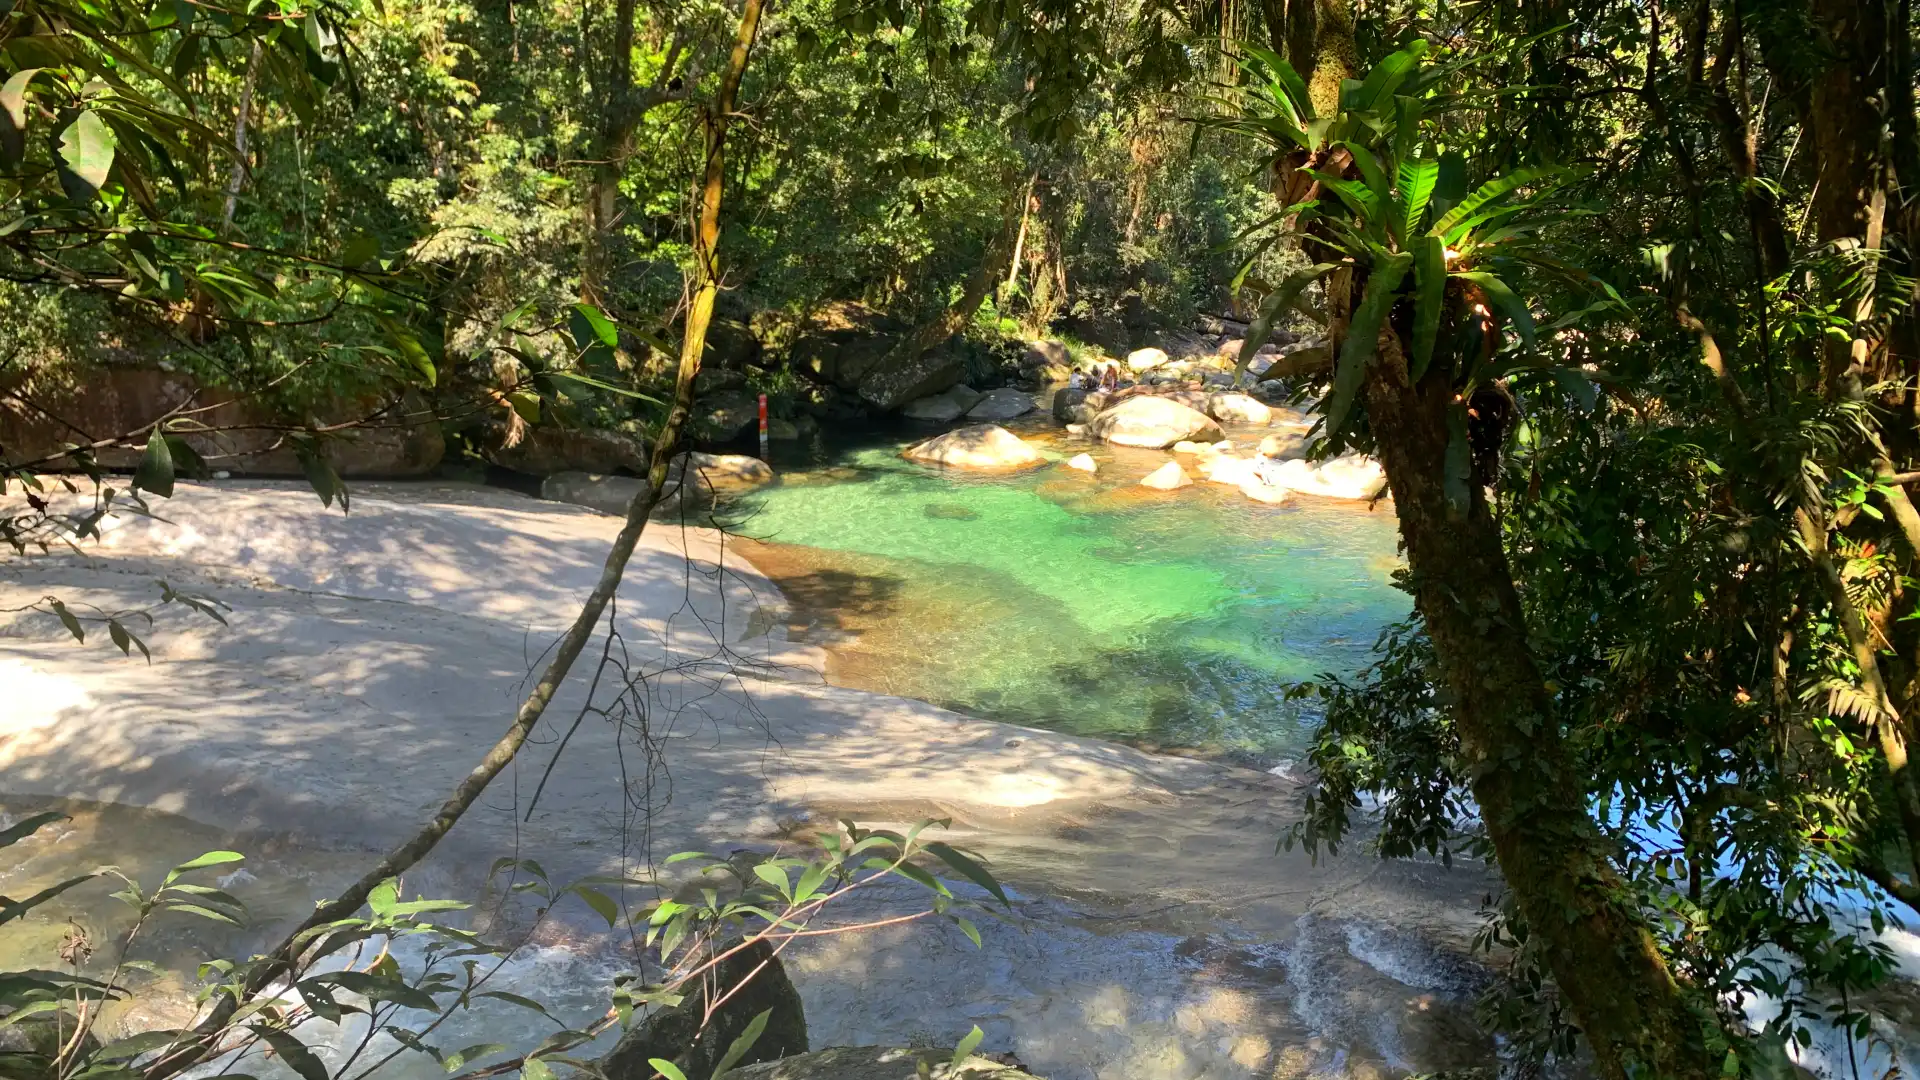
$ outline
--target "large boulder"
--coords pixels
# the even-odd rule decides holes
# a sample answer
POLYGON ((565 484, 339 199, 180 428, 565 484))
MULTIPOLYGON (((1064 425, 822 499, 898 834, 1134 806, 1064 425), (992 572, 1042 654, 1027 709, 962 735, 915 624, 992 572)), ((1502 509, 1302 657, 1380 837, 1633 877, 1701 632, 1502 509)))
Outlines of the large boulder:
POLYGON ((699 438, 718 443, 725 443, 740 437, 757 424, 758 414, 758 399, 743 389, 721 391, 697 403, 695 408, 694 431, 699 438))
POLYGON ((613 473, 623 470, 644 471, 648 460, 648 448, 645 441, 617 431, 540 426, 525 429, 511 446, 504 436, 484 452, 493 464, 525 474, 544 476, 562 472, 613 473))
MULTIPOLYGON (((648 1060, 657 1058, 673 1062, 689 1078, 711 1077, 728 1049, 759 1013, 770 1012, 766 1027, 738 1065, 751 1066, 807 1053, 809 1048, 802 1001, 774 951, 762 939, 716 964, 711 978, 696 979, 691 993, 677 1006, 656 1011, 636 1020, 598 1065, 606 1080, 646 1080, 657 1075, 648 1060), (732 993, 702 1026, 712 995, 732 993)), ((743 1068, 737 1075, 754 1075, 743 1068)))
POLYGON ((1272 421, 1272 411, 1268 406, 1245 394, 1227 392, 1213 394, 1208 398, 1207 411, 1213 418, 1222 422, 1244 423, 1265 425, 1272 421))
POLYGON ((545 477, 541 485, 541 497, 548 500, 584 506, 612 515, 624 516, 633 498, 646 489, 647 481, 637 477, 581 472, 562 472, 545 477))
POLYGON ((901 414, 911 419, 939 422, 947 422, 962 416, 985 396, 962 383, 938 393, 915 399, 901 409, 901 414))
POLYGON ((1044 460, 1037 450, 1006 429, 988 423, 957 429, 909 447, 904 454, 908 459, 925 463, 972 469, 1005 469, 1030 467, 1044 460))
POLYGON ((1224 438, 1224 432, 1214 420, 1188 406, 1164 397, 1140 396, 1126 399, 1100 413, 1089 426, 1090 433, 1095 437, 1114 444, 1161 449, 1183 440, 1214 441, 1224 438))
POLYGON ((1128 370, 1136 373, 1148 371, 1163 366, 1169 362, 1170 356, 1165 350, 1153 347, 1134 350, 1127 355, 1125 363, 1128 370))
POLYGON ((1034 340, 1026 343, 1020 363, 1021 369, 1029 371, 1054 366, 1064 367, 1071 365, 1071 356, 1065 345, 1060 342, 1052 340, 1034 340))
POLYGON ((1033 411, 1035 407, 1032 394, 1014 387, 1002 387, 989 392, 967 411, 968 419, 988 421, 1010 419, 1033 411))
POLYGON ((1063 387, 1056 390, 1052 399, 1051 412, 1054 419, 1063 424, 1086 424, 1091 422, 1099 410, 1094 402, 1096 398, 1104 399, 1104 395, 1082 389, 1063 387))
MULTIPOLYGON (((193 423, 220 431, 176 433, 215 470, 269 477, 302 477, 305 469, 293 450, 282 444, 281 418, 270 414, 253 401, 224 390, 203 386, 190 375, 157 368, 114 365, 91 370, 69 387, 35 388, 33 409, 10 395, 0 395, 0 460, 13 464, 32 462, 39 471, 71 471, 72 459, 54 457, 70 446, 133 434, 138 436, 127 445, 96 450, 94 460, 108 468, 136 468, 145 454, 143 429, 177 409, 190 410, 193 423)), ((406 478, 431 474, 445 454, 445 440, 438 424, 365 419, 387 413, 397 416, 430 414, 424 402, 403 401, 399 409, 372 398, 363 401, 337 400, 320 407, 313 419, 325 424, 365 421, 326 440, 326 453, 336 472, 344 478, 406 478)))
POLYGON ((1305 431, 1293 430, 1265 436, 1258 445, 1257 451, 1260 456, 1276 459, 1298 458, 1305 455, 1307 447, 1307 440, 1305 431))
POLYGON ((1305 494, 1338 499, 1370 500, 1385 492, 1386 480, 1382 468, 1377 461, 1356 452, 1315 463, 1297 459, 1277 462, 1265 469, 1263 478, 1270 484, 1305 494))
POLYGON ((1019 1067, 978 1054, 970 1056, 956 1068, 952 1064, 953 1050, 842 1046, 732 1070, 728 1076, 740 1080, 920 1080, 923 1076, 932 1080, 1039 1080, 1019 1067))
POLYGON ((945 349, 937 349, 917 356, 907 356, 891 352, 875 361, 863 374, 857 384, 859 396, 879 409, 894 410, 915 399, 945 390, 962 381, 966 368, 964 357, 945 349))

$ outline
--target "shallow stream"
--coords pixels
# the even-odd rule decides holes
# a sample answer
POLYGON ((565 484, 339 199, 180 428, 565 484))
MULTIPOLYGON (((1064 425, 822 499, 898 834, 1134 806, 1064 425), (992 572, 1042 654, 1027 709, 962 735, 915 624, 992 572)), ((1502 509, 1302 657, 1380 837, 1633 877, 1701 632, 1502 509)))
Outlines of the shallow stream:
MULTIPOLYGON (((1400 562, 1391 506, 1302 498, 1281 507, 1255 503, 1230 487, 1201 483, 1171 493, 1142 488, 1137 481, 1168 459, 1164 453, 1065 441, 1046 447, 1056 461, 1009 475, 920 467, 901 458, 897 439, 821 448, 781 461, 783 481, 734 504, 729 521, 740 534, 762 540, 744 554, 777 582, 795 607, 794 637, 829 647, 837 683, 928 701, 971 714, 1170 750, 1223 754, 1267 763, 1295 752, 1311 731, 1311 715, 1285 696, 1289 686, 1327 672, 1349 675, 1365 664, 1381 628, 1407 614, 1411 603, 1389 580, 1400 562), (1090 450, 1101 468, 1091 475, 1065 467, 1066 456, 1090 450)), ((1050 430, 1024 433, 1037 442, 1054 436, 1050 430)))

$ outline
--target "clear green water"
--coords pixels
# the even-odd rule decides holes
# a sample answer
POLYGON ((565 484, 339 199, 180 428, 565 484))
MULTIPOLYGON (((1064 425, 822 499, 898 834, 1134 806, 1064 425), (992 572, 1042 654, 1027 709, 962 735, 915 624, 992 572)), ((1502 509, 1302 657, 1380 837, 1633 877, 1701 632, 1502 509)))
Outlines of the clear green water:
POLYGON ((1365 664, 1381 627, 1406 615, 1410 601, 1390 585, 1397 534, 1391 510, 1329 501, 1271 508, 1246 499, 1234 489, 1202 483, 1173 493, 1139 489, 1137 480, 1167 459, 1162 453, 1061 443, 1050 448, 1059 458, 1092 449, 1102 468, 1093 478, 1056 463, 1008 476, 925 468, 899 458, 900 442, 830 453, 736 507, 739 532, 777 543, 822 550, 807 581, 782 586, 816 612, 815 639, 832 644, 836 608, 858 613, 867 649, 854 682, 979 715, 1083 734, 1271 760, 1299 748, 1313 718, 1283 696, 1289 685, 1327 671, 1350 673, 1365 664))

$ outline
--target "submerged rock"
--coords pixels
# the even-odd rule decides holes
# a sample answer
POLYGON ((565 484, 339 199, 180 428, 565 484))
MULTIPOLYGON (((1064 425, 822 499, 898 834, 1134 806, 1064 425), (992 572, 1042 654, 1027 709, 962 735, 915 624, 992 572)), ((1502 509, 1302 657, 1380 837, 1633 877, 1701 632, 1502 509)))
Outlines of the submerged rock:
POLYGON ((1218 421, 1266 425, 1272 421, 1272 409, 1246 394, 1230 393, 1213 393, 1208 400, 1208 414, 1218 421))
POLYGON ((1000 420, 1018 417, 1034 410, 1034 403, 1029 393, 1012 387, 1002 387, 989 392, 967 411, 968 419, 983 420, 1000 420))
POLYGON ((1161 449, 1183 440, 1214 441, 1224 438, 1224 432, 1214 420, 1180 402, 1161 397, 1140 396, 1129 398, 1100 413, 1091 423, 1090 430, 1094 436, 1115 444, 1161 449))
POLYGON ((1139 482, 1141 486, 1161 490, 1172 490, 1192 485, 1193 481, 1188 476, 1177 461, 1169 461, 1149 474, 1139 482))
POLYGON ((1067 466, 1072 469, 1089 473, 1095 473, 1099 470, 1097 464, 1090 454, 1082 453, 1068 460, 1067 466))
POLYGON ((952 1064, 953 1050, 874 1047, 846 1047, 828 1049, 734 1070, 728 1074, 741 1080, 919 1080, 924 1077, 934 1080, 1039 1080, 1030 1073, 982 1055, 969 1056, 957 1069, 952 1064))
POLYGON ((909 447, 903 454, 910 460, 961 468, 994 469, 1027 467, 1040 463, 1043 459, 1039 452, 1011 432, 996 425, 984 424, 957 429, 909 447))
POLYGON ((599 1063, 606 1080, 646 1080, 657 1075, 648 1060, 658 1058, 674 1062, 689 1077, 711 1077, 729 1047, 759 1013, 771 1011, 765 1029, 740 1063, 752 1065, 806 1053, 809 1048, 802 1002, 779 959, 763 939, 718 963, 711 980, 697 980, 699 985, 680 1005, 639 1018, 599 1063), (702 1028, 710 992, 733 993, 702 1028))
POLYGON ((1288 431, 1263 437, 1258 446, 1257 452, 1260 456, 1277 459, 1297 458, 1303 456, 1306 450, 1307 440, 1303 431, 1288 431))

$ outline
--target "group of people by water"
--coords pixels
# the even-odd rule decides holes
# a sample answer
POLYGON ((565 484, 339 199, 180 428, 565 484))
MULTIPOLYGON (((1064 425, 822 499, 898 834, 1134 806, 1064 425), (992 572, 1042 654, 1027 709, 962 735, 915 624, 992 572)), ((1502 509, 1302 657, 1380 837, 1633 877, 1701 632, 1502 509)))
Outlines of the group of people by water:
POLYGON ((1076 367, 1069 377, 1068 386, 1072 389, 1101 390, 1112 391, 1121 386, 1117 364, 1096 364, 1091 371, 1076 367))

